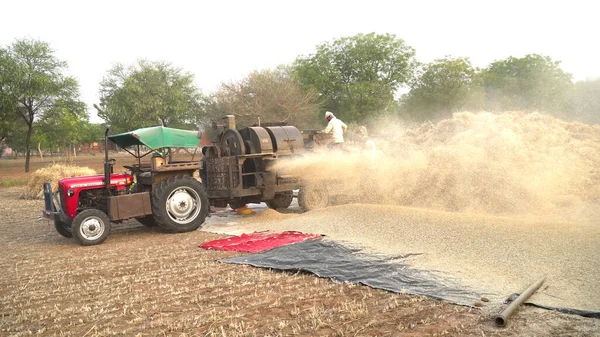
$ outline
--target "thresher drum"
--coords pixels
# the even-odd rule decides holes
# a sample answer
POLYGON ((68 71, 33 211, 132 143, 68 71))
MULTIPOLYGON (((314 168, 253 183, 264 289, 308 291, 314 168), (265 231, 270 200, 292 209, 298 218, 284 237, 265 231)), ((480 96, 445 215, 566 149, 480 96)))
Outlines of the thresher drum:
POLYGON ((242 188, 263 187, 269 183, 264 181, 263 173, 268 170, 268 162, 281 157, 300 154, 304 151, 303 137, 298 129, 292 126, 275 126, 265 127, 255 126, 238 130, 226 128, 219 136, 219 142, 215 145, 203 148, 205 170, 204 183, 207 191, 224 191, 238 188, 241 180, 242 188))

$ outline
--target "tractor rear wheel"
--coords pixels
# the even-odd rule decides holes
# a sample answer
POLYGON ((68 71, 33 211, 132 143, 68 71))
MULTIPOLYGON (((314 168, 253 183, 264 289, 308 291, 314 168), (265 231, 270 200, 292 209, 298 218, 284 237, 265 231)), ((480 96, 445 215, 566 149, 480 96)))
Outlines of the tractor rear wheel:
POLYGON ((111 230, 111 222, 108 216, 102 211, 95 209, 86 209, 75 216, 71 228, 73 236, 81 245, 88 246, 99 244, 106 240, 111 230))
POLYGON ((156 221, 152 215, 149 215, 147 216, 135 218, 139 223, 145 226, 149 227, 153 227, 157 226, 157 222, 156 221))
POLYGON ((276 193, 273 199, 268 201, 266 201, 266 203, 270 208, 275 209, 284 208, 288 208, 292 202, 293 198, 293 191, 288 191, 284 192, 276 193))
POLYGON ((327 207, 329 203, 329 194, 327 189, 325 185, 309 184, 304 184, 300 189, 298 195, 298 202, 301 209, 305 211, 327 207))
POLYGON ((209 210, 209 203, 208 198, 201 183, 197 180, 187 175, 178 175, 169 178, 161 182, 152 192, 152 209, 154 217, 158 225, 167 232, 175 233, 192 231, 198 229, 204 222, 209 210))
POLYGON ((73 236, 71 226, 63 222, 58 219, 55 219, 54 222, 55 228, 58 233, 62 236, 66 238, 72 238, 73 236))

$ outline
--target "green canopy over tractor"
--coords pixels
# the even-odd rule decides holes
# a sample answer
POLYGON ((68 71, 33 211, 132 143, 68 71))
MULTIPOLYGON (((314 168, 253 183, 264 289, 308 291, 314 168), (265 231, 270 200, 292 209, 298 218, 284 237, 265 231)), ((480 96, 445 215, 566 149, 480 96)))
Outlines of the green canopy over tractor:
POLYGON ((131 146, 138 145, 145 146, 152 150, 163 148, 173 148, 177 147, 192 148, 197 148, 199 143, 199 133, 196 131, 192 131, 169 128, 161 126, 157 126, 155 127, 143 128, 120 134, 108 136, 111 141, 122 148, 126 148, 131 146))

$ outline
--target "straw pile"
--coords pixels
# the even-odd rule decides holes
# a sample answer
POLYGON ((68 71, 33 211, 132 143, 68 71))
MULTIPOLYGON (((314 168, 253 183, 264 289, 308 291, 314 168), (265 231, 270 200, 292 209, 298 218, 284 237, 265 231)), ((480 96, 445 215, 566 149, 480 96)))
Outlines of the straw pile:
POLYGON ((58 181, 63 178, 79 176, 92 175, 97 174, 94 170, 88 167, 82 167, 58 164, 52 164, 54 165, 39 169, 32 173, 26 188, 22 194, 22 198, 29 199, 43 199, 43 186, 44 182, 51 182, 53 190, 53 192, 57 192, 58 188, 58 181))
POLYGON ((306 181, 314 180, 318 185, 326 182, 331 194, 354 195, 353 201, 367 204, 378 203, 421 207, 452 212, 474 212, 500 215, 537 213, 542 214, 561 205, 595 202, 600 199, 600 126, 565 122, 553 117, 537 113, 528 114, 517 112, 499 114, 463 112, 436 124, 427 123, 411 128, 400 125, 383 130, 389 137, 378 142, 385 152, 339 153, 330 152, 311 154, 299 159, 278 162, 279 170, 297 175, 306 181))

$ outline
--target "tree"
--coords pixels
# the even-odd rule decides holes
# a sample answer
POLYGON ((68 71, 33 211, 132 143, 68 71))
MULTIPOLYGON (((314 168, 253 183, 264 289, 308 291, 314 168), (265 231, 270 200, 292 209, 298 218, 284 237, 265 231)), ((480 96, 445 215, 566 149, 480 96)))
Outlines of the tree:
MULTIPOLYGON (((18 123, 26 124, 25 141, 25 151, 26 155, 25 172, 29 172, 31 138, 34 132, 35 121, 40 118, 48 111, 60 105, 69 105, 78 100, 78 84, 74 78, 65 76, 63 72, 67 69, 67 64, 53 56, 53 52, 48 44, 39 40, 18 40, 6 48, 0 48, 0 101, 2 105, 2 114, 16 116, 18 123)), ((18 136, 13 133, 13 138, 18 136)))
POLYGON ((398 89, 409 81, 416 65, 414 57, 415 51, 402 40, 391 34, 380 34, 370 33, 341 38, 329 43, 318 44, 316 53, 305 57, 299 57, 295 62, 294 67, 303 88, 312 88, 317 91, 325 109, 333 111, 339 116, 349 122, 356 121, 385 112, 395 104, 395 95, 398 89))
POLYGON ((309 126, 316 118, 318 108, 316 91, 310 89, 306 90, 301 89, 293 73, 283 66, 273 70, 253 71, 240 81, 232 83, 223 83, 220 88, 213 96, 213 104, 209 109, 214 117, 233 113, 236 117, 236 123, 241 126, 249 126, 257 123, 259 117, 264 122, 286 123, 300 127, 309 126))
MULTIPOLYGON (((18 123, 17 117, 14 113, 12 108, 9 108, 7 104, 3 104, 0 100, 0 155, 1 155, 5 145, 13 140, 14 136, 18 134, 14 132, 16 131, 18 123)), ((0 92, 0 99, 5 96, 0 92)), ((3 89, 0 86, 0 91, 3 89)))
POLYGON ((137 64, 126 69, 123 65, 117 64, 109 70, 101 83, 100 96, 100 106, 98 110, 98 116, 104 119, 115 132, 123 132, 138 128, 158 125, 169 126, 177 126, 184 125, 198 118, 198 114, 202 114, 200 102, 202 96, 193 83, 194 79, 192 74, 188 73, 165 62, 152 62, 141 60, 137 64))
POLYGON ((82 142, 90 142, 97 139, 92 138, 98 135, 92 135, 90 123, 88 121, 88 117, 85 111, 85 106, 82 102, 70 107, 63 105, 58 106, 44 114, 38 123, 39 130, 36 139, 46 147, 54 149, 63 149, 68 160, 71 156, 72 152, 72 148, 82 142))
POLYGON ((509 57, 508 59, 492 62, 483 73, 483 81, 486 92, 486 108, 491 111, 504 110, 518 110, 533 111, 538 110, 550 112, 556 112, 564 110, 567 106, 568 93, 572 85, 572 75, 565 72, 560 68, 560 62, 553 61, 550 57, 533 54, 529 54, 522 58, 509 57))
POLYGON ((28 128, 27 124, 20 122, 22 123, 15 123, 11 128, 6 134, 4 141, 5 145, 11 148, 16 158, 20 153, 26 153, 27 148, 26 143, 26 138, 22 135, 26 135, 28 128))
POLYGON ((483 105, 483 94, 476 68, 472 66, 469 58, 458 58, 446 57, 422 66, 419 70, 417 76, 411 84, 411 90, 402 97, 402 109, 416 120, 429 120, 448 117, 454 111, 465 109, 481 109, 483 105))
MULTIPOLYGON (((0 140, 5 139, 14 128, 17 117, 14 113, 14 109, 11 105, 13 103, 5 99, 9 96, 2 92, 4 87, 0 84, 0 140)), ((0 54, 2 51, 0 48, 0 54)), ((0 56, 0 60, 3 58, 0 56)), ((0 78, 2 76, 0 73, 0 78)))
POLYGON ((575 83, 569 99, 572 115, 564 117, 568 119, 574 119, 583 122, 593 124, 600 124, 600 78, 596 78, 583 81, 579 81, 575 83))

